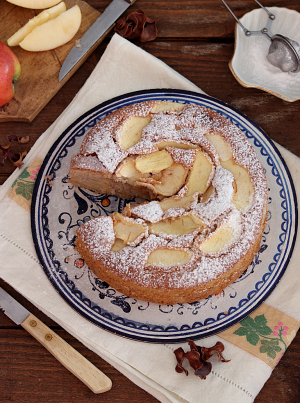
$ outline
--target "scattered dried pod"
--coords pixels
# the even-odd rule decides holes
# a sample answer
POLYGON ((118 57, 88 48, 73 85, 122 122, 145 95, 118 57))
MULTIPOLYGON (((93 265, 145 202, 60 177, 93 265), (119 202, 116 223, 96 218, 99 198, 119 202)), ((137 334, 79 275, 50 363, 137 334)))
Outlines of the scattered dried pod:
POLYGON ((15 153, 14 156, 15 156, 14 161, 12 160, 14 166, 18 167, 20 169, 22 167, 23 163, 23 158, 27 155, 27 151, 24 151, 20 153, 15 153))
POLYGON ((18 139, 18 142, 22 144, 24 144, 28 143, 30 139, 28 135, 26 136, 24 136, 18 139))
POLYGON ((130 14, 126 17, 122 17, 117 21, 115 29, 116 32, 123 37, 129 39, 139 38, 141 42, 145 42, 150 41, 155 39, 157 35, 157 29, 156 24, 157 20, 147 17, 143 10, 139 9, 130 14))
POLYGON ((224 350, 224 346, 221 342, 217 342, 214 346, 209 348, 198 346, 191 340, 187 339, 191 351, 185 352, 181 347, 175 350, 174 353, 176 357, 177 363, 175 370, 176 372, 180 373, 184 372, 188 376, 188 371, 184 368, 182 364, 185 358, 189 362, 190 366, 194 369, 194 373, 202 379, 206 379, 206 376, 211 372, 212 366, 211 362, 206 362, 214 355, 218 355, 218 361, 227 362, 231 360, 225 360, 222 354, 224 350))
MULTIPOLYGON (((27 151, 24 151, 20 153, 15 153, 11 150, 6 149, 2 149, 3 154, 0 158, 0 166, 4 167, 5 159, 9 159, 13 164, 15 166, 19 168, 21 168, 23 164, 22 159, 27 155, 27 151)), ((0 144, 0 148, 2 148, 1 146, 0 144)))
POLYGON ((20 144, 24 144, 28 142, 29 140, 29 136, 19 137, 13 134, 11 134, 7 136, 7 144, 4 146, 0 145, 0 149, 2 150, 2 155, 0 158, 0 166, 4 166, 6 158, 7 159, 8 159, 12 162, 15 167, 21 168, 23 164, 22 159, 27 155, 27 151, 19 152, 14 152, 13 150, 9 149, 13 141, 17 142, 20 144))
POLYGON ((25 144, 25 143, 29 142, 29 136, 19 137, 18 136, 14 134, 11 134, 7 136, 7 144, 4 146, 0 146, 1 149, 8 149, 13 141, 17 142, 21 144, 25 144))

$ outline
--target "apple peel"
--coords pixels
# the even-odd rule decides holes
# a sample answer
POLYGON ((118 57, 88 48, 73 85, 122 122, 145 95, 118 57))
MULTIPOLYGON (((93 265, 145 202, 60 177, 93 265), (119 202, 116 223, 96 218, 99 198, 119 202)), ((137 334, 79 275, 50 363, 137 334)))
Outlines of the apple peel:
POLYGON ((5 105, 13 98, 15 91, 14 86, 14 82, 19 78, 21 71, 21 66, 17 57, 8 46, 7 46, 2 42, 0 42, 0 107, 5 105))

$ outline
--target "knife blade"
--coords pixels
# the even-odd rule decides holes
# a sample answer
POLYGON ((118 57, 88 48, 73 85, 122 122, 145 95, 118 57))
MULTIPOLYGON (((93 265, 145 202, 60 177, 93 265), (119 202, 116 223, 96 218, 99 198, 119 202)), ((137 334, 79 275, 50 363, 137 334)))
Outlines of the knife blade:
POLYGON ((110 379, 77 351, 55 333, 36 317, 32 314, 4 290, 0 286, 0 309, 2 309, 6 315, 18 325, 20 325, 26 330, 38 341, 63 365, 95 393, 102 393, 111 389, 112 384, 110 379))
POLYGON ((123 13, 129 6, 133 4, 137 0, 113 0, 110 4, 100 16, 90 27, 85 33, 80 40, 76 43, 67 56, 60 70, 59 77, 59 82, 63 80, 63 79, 73 68, 87 53, 90 49, 99 45, 99 39, 108 31, 112 28, 114 23, 123 13))

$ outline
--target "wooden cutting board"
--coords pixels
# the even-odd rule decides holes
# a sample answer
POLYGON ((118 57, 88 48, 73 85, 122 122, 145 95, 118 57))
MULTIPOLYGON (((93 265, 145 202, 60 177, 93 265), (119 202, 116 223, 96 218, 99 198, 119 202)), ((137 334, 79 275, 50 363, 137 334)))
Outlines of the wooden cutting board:
MULTIPOLYGON (((69 73, 60 83, 58 79, 60 69, 63 62, 75 43, 101 14, 85 2, 80 0, 64 0, 68 9, 77 4, 81 8, 82 20, 81 26, 75 37, 68 43, 53 50, 42 52, 28 52, 17 46, 11 48, 18 58, 21 65, 21 76, 15 84, 15 96, 9 103, 0 108, 0 122, 13 121, 20 121, 31 122, 95 49, 108 33, 110 30, 105 33, 93 47, 69 73)), ((5 0, 0 0, 0 41, 6 43, 7 39, 29 20, 42 11, 22 8, 9 3, 5 0)))

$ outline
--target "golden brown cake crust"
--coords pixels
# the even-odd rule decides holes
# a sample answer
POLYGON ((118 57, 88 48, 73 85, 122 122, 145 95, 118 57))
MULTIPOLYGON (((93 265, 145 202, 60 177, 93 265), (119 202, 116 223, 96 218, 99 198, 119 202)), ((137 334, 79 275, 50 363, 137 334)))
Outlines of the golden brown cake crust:
POLYGON ((134 207, 127 206, 122 216, 116 212, 112 217, 100 217, 83 224, 77 231, 76 247, 90 268, 99 278, 127 296, 160 304, 170 304, 192 302, 221 292, 228 285, 235 281, 247 268, 259 249, 267 214, 267 187, 265 174, 253 148, 239 129, 229 121, 215 112, 203 107, 191 104, 172 107, 161 102, 153 101, 126 107, 108 116, 97 124, 85 137, 79 154, 72 157, 70 171, 71 182, 76 185, 86 187, 99 192, 126 198, 138 196, 155 201, 134 207), (174 194, 163 195, 171 188, 164 183, 165 172, 172 178, 182 174, 182 185, 174 188, 174 194), (135 143, 130 144, 124 135, 124 127, 133 127, 133 123, 142 127, 135 143), (124 175, 124 164, 132 170, 134 178, 124 175), (148 173, 152 166, 162 165, 157 171, 148 173), (168 260, 175 257, 179 259, 168 264, 168 260), (107 148, 107 152, 102 149, 103 143, 107 148), (202 168, 197 172, 197 164, 202 168))

